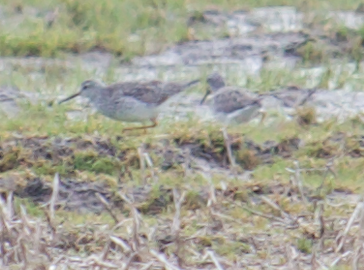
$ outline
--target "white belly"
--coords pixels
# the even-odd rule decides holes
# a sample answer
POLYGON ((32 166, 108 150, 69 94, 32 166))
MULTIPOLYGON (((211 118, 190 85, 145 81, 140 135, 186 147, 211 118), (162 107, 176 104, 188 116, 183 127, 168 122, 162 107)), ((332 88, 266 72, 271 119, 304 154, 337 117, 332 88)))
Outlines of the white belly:
POLYGON ((220 113, 215 113, 216 117, 218 120, 226 125, 234 124, 236 125, 244 123, 249 121, 258 115, 259 113, 260 106, 248 106, 248 107, 238 110, 228 114, 220 113))
POLYGON ((128 111, 118 111, 116 115, 115 113, 114 119, 121 121, 128 122, 142 122, 150 120, 156 118, 158 115, 158 109, 154 107, 154 108, 141 107, 134 110, 128 111))
POLYGON ((115 120, 126 122, 143 122, 148 121, 157 117, 159 113, 159 109, 157 105, 152 105, 141 102, 129 97, 125 97, 121 99, 116 103, 110 103, 113 105, 101 104, 94 104, 99 113, 103 114, 105 116, 115 120))

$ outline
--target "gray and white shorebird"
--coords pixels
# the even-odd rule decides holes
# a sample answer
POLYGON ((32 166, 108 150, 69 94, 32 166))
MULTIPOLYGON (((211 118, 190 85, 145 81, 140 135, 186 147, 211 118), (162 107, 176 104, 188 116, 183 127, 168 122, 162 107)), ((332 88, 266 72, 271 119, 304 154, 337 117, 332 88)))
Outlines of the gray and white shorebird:
POLYGON ((123 131, 127 130, 152 128, 158 125, 157 118, 159 114, 161 105, 171 97, 198 83, 201 80, 194 80, 187 82, 164 82, 156 80, 150 81, 134 81, 117 83, 106 86, 94 80, 85 80, 81 85, 79 92, 60 101, 59 104, 63 103, 76 97, 81 96, 88 99, 91 105, 101 114, 114 120, 126 122, 143 122, 152 121, 151 125, 145 125, 138 127, 125 128, 123 131))
POLYGON ((201 104, 208 100, 209 105, 213 112, 216 119, 221 122, 225 127, 231 124, 241 124, 249 121, 260 114, 262 115, 260 123, 265 119, 266 113, 262 108, 261 101, 263 97, 262 96, 254 97, 248 94, 248 91, 238 87, 230 86, 226 86, 223 77, 218 72, 214 72, 207 77, 208 87, 206 93, 200 103, 201 104))

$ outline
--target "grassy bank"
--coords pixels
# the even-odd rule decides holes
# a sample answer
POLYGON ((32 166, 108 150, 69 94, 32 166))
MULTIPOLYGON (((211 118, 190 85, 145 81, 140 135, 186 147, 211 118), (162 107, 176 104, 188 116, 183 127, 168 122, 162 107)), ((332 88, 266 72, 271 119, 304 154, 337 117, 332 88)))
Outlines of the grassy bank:
POLYGON ((1 1, 4 18, 1 28, 0 41, 0 56, 24 56, 37 55, 49 57, 57 55, 61 52, 83 52, 95 49, 109 51, 127 60, 136 55, 157 52, 169 44, 188 40, 190 38, 187 21, 189 16, 197 16, 207 9, 231 10, 242 9, 247 10, 257 7, 287 5, 295 6, 300 9, 310 11, 330 8, 335 9, 346 9, 355 10, 361 1, 290 1, 279 0, 243 1, 225 1, 219 0, 207 2, 203 0, 195 1, 157 1, 131 0, 119 1, 115 0, 102 2, 96 0, 84 1, 67 0, 39 1, 25 0, 27 1, 1 1))

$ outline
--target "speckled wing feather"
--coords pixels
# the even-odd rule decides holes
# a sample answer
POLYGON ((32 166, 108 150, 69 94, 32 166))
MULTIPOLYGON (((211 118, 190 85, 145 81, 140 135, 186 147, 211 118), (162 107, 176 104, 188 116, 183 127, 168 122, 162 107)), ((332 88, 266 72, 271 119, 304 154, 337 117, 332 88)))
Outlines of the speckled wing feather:
POLYGON ((131 97, 139 101, 149 104, 153 104, 158 105, 164 102, 168 98, 167 94, 163 92, 163 88, 165 83, 158 81, 151 81, 147 82, 128 82, 111 85, 107 88, 114 93, 112 94, 114 101, 116 101, 124 96, 131 97))
POLYGON ((256 99, 253 99, 247 95, 246 95, 238 90, 230 89, 229 90, 220 92, 215 95, 213 100, 214 104, 214 109, 216 112, 229 113, 257 103, 260 102, 256 99))

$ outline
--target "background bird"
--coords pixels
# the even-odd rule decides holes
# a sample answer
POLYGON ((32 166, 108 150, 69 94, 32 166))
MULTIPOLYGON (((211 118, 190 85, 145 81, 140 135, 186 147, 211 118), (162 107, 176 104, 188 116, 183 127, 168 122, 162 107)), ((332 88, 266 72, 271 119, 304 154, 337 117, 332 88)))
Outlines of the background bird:
POLYGON ((208 87, 206 93, 200 103, 203 104, 207 100, 214 114, 215 118, 221 122, 226 126, 232 124, 240 124, 248 121, 260 114, 262 115, 261 121, 262 123, 266 115, 266 114, 262 107, 261 101, 264 96, 254 97, 248 94, 248 91, 238 87, 226 86, 223 78, 219 73, 215 72, 210 75, 207 78, 208 87))

